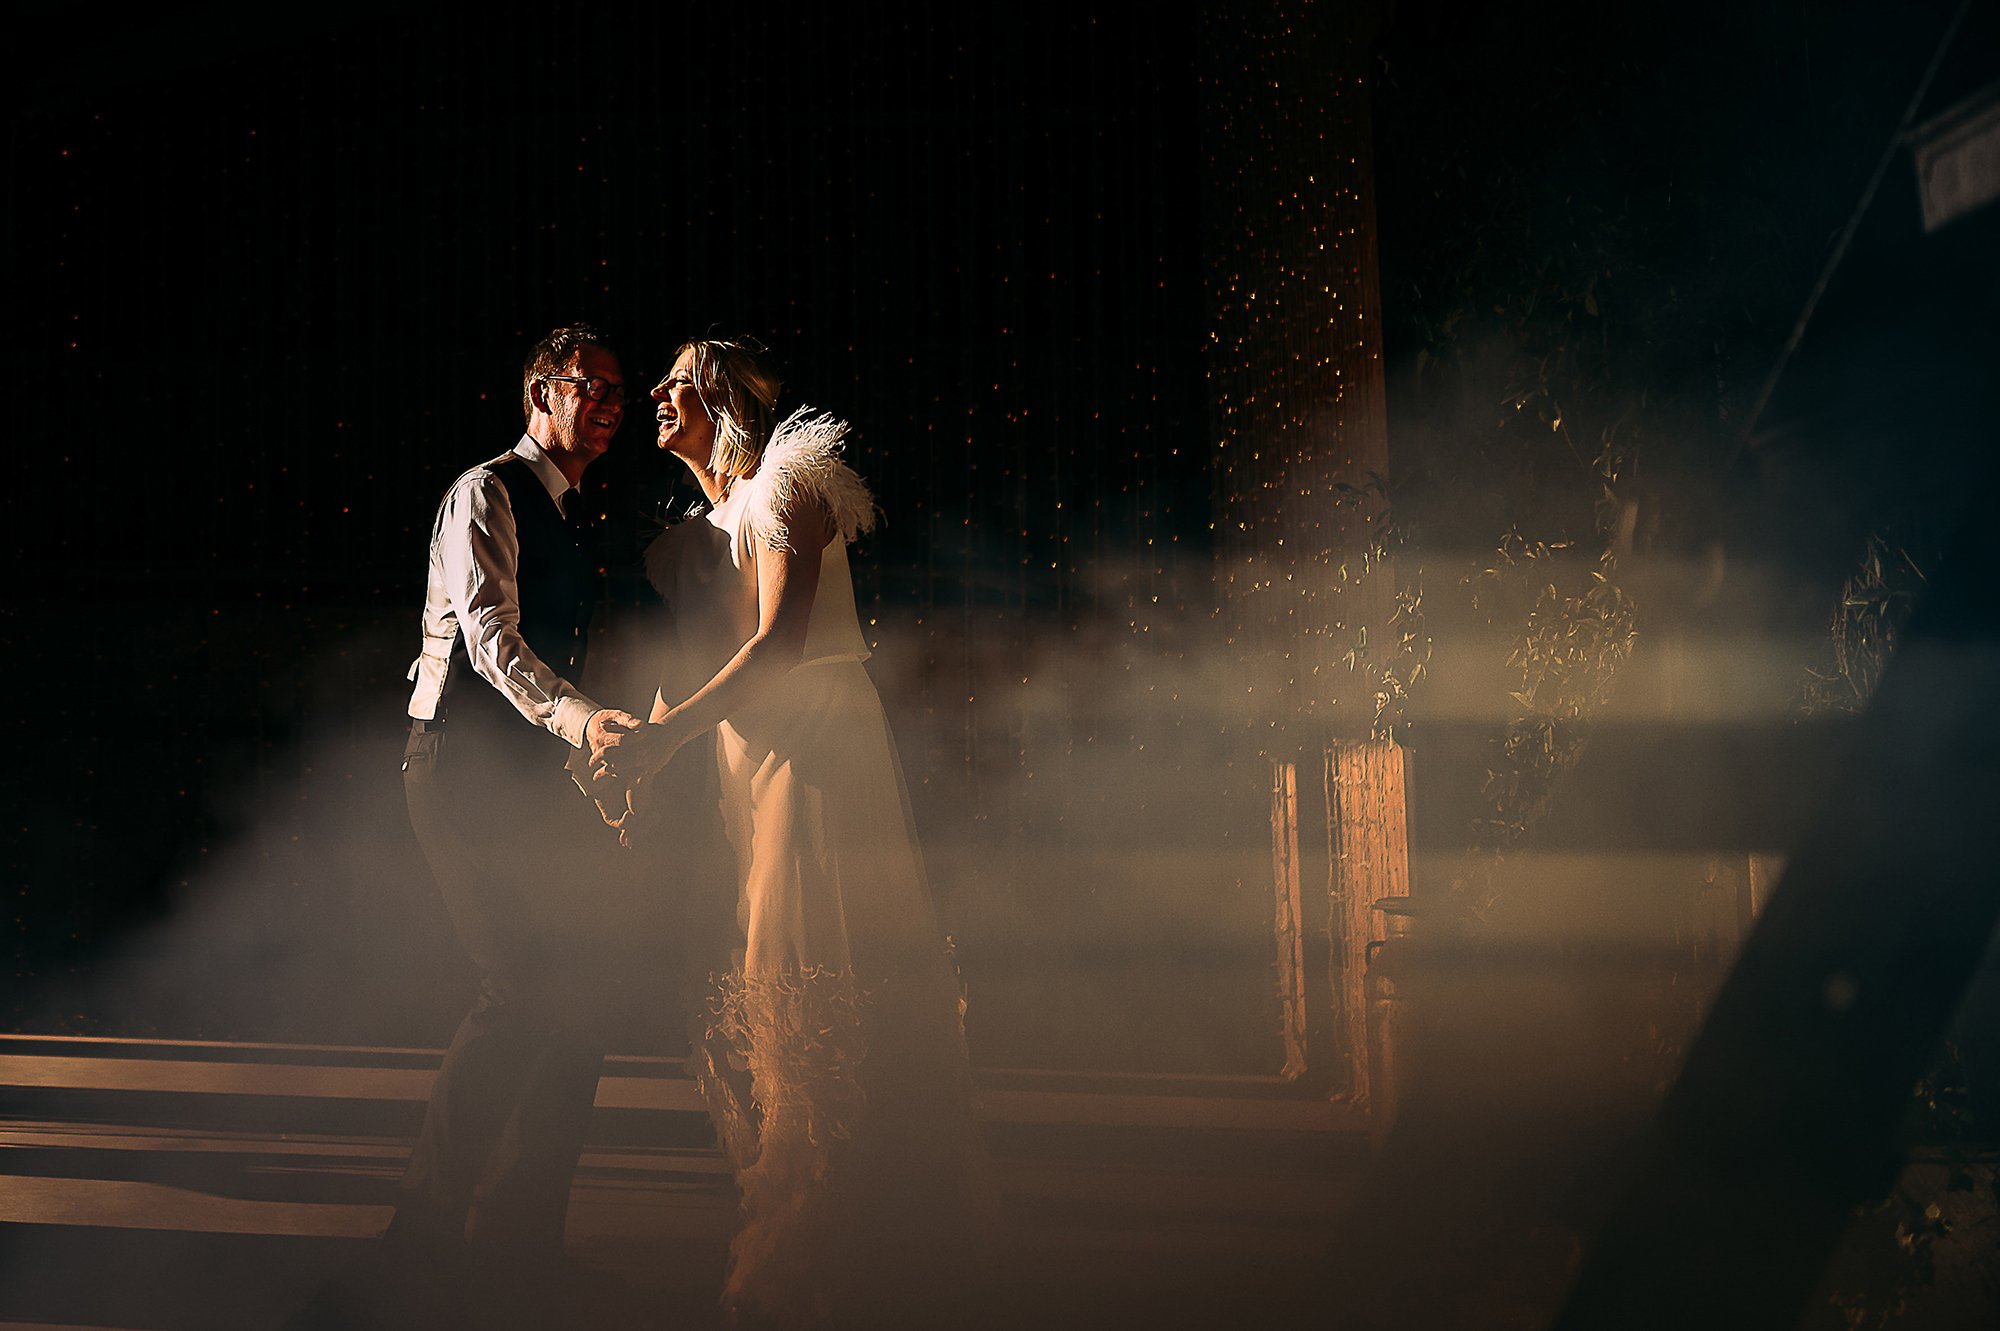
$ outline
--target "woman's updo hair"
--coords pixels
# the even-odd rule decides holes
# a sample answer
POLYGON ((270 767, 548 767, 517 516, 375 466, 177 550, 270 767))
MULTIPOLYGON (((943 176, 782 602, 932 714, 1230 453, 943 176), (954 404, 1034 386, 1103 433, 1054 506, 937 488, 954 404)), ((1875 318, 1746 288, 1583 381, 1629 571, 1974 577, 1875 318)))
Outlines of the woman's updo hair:
POLYGON ((739 339, 699 339, 685 343, 676 351, 676 361, 682 353, 691 353, 693 383, 700 401, 717 428, 709 467, 721 478, 735 479, 754 473, 776 424, 776 406, 781 384, 765 363, 766 349, 752 339, 739 339))

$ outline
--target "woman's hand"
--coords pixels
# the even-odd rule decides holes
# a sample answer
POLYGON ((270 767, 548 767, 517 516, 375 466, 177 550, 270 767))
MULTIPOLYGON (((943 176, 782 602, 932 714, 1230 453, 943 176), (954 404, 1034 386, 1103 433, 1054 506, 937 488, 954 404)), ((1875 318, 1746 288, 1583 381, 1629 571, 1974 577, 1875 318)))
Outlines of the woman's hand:
POLYGON ((600 768, 593 768, 582 780, 587 793, 595 805, 603 822, 610 828, 623 830, 632 811, 631 785, 608 774, 600 768))
POLYGON ((654 783, 646 779, 640 779, 625 790, 625 812, 615 825, 619 834, 618 839, 622 848, 631 849, 636 845, 641 830, 647 821, 653 801, 652 794, 654 783))
POLYGON ((631 811, 629 790, 604 797, 593 796, 593 800, 603 822, 610 828, 617 830, 623 830, 631 811))
POLYGON ((643 778, 627 785, 610 776, 593 777, 593 799, 604 824, 618 832, 619 845, 628 849, 635 847, 640 827, 651 808, 653 783, 643 778))

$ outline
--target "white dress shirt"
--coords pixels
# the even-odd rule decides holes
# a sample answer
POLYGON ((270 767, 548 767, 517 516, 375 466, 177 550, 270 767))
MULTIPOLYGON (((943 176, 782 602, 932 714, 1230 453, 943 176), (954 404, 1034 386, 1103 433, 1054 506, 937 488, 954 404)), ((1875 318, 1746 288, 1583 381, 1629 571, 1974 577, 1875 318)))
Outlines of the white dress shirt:
MULTIPOLYGON (((492 469, 504 456, 469 470, 452 485, 441 505, 430 544, 422 652, 407 674, 416 685, 407 711, 412 718, 435 720, 441 705, 454 640, 462 630, 473 669, 530 722, 582 748, 586 723, 599 706, 552 670, 529 647, 520 634, 517 583, 519 548, 517 526, 507 491, 492 469)), ((537 441, 525 434, 511 452, 524 460, 560 508, 581 500, 537 441)))

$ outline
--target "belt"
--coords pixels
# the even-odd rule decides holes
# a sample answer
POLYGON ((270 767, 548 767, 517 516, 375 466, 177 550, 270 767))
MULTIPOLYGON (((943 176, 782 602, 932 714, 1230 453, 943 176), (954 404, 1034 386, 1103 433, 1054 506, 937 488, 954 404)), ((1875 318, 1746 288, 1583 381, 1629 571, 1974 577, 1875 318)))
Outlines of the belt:
POLYGON ((441 719, 428 720, 417 718, 411 718, 411 732, 417 734, 442 732, 445 728, 445 722, 441 719))

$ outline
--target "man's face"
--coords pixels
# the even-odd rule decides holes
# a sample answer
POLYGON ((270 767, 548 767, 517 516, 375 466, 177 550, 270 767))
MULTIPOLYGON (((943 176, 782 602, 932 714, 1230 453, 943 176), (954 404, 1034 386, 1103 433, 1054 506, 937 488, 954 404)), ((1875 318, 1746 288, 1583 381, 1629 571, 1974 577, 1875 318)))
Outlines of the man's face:
POLYGON ((564 375, 603 382, 602 400, 592 400, 587 391, 592 385, 555 377, 544 382, 544 394, 549 421, 544 447, 551 454, 570 454, 588 463, 604 453, 623 419, 623 374, 617 356, 601 346, 583 346, 564 375))

